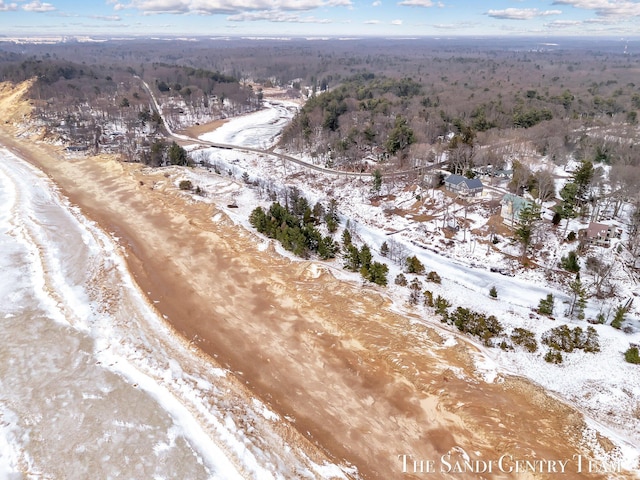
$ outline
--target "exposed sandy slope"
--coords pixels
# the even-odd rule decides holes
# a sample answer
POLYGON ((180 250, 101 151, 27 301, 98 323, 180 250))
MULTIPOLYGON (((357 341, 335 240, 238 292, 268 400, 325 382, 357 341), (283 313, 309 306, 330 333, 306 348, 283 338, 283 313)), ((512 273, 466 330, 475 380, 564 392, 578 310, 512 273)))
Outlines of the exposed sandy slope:
MULTIPOLYGON (((63 158, 49 146, 14 139, 14 132, 2 125, 0 141, 47 172, 85 213, 119 238, 127 250, 129 266, 140 285, 176 329, 244 381, 246 386, 279 414, 291 421, 296 430, 337 461, 355 465, 364 479, 412 478, 401 472, 400 454, 435 460, 457 445, 475 457, 494 460, 507 453, 521 459, 571 459, 575 453, 587 453, 578 447, 583 425, 581 416, 524 380, 509 378, 494 384, 483 383, 474 374, 470 356, 475 349, 461 340, 451 347, 434 331, 387 310, 385 298, 376 289, 343 283, 310 262, 293 263, 270 250, 261 251, 254 235, 233 224, 211 205, 187 203, 162 174, 104 158, 63 158)), ((492 474, 491 478, 534 478, 527 474, 492 474)), ((481 478, 475 474, 454 474, 451 478, 481 478)), ((542 474, 535 478, 554 478, 557 474, 542 474)), ((438 472, 434 478, 449 478, 438 472)))

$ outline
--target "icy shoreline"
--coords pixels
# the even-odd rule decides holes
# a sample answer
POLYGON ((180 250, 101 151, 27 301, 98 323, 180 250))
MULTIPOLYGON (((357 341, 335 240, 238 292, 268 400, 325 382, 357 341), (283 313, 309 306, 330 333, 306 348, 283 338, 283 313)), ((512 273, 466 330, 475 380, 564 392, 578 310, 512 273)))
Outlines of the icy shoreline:
POLYGON ((46 176, 5 149, 0 149, 0 195, 7 208, 0 217, 0 242, 7 253, 0 290, 8 301, 0 308, 3 336, 0 358, 9 370, 0 369, 0 425, 0 476, 28 472, 70 478, 122 474, 140 478, 286 478, 295 472, 310 478, 345 478, 337 466, 315 464, 293 445, 287 447, 272 427, 280 421, 260 401, 245 396, 221 368, 211 368, 211 359, 205 359, 168 328, 133 281, 117 244, 64 198, 46 176), (252 425, 261 435, 249 437, 243 425, 252 425), (56 438, 63 440, 42 452, 41 441, 52 442, 56 438), (24 324, 26 336, 22 337, 15 328, 24 324), (139 451, 137 456, 128 456, 127 451, 139 451), (16 265, 11 258, 24 259, 16 265), (50 409, 62 412, 51 416, 50 409), (40 330, 50 338, 40 338, 40 330), (35 362, 38 357, 49 362, 35 362))

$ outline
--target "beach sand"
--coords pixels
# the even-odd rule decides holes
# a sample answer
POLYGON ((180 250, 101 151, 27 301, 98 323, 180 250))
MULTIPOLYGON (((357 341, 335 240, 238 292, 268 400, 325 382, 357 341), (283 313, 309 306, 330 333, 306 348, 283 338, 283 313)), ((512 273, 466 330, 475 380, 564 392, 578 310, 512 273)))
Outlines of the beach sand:
MULTIPOLYGON (((499 382, 486 383, 475 373, 471 356, 476 348, 460 336, 455 346, 444 342, 436 328, 429 328, 391 311, 383 290, 336 280, 325 267, 306 261, 294 262, 277 254, 273 248, 261 249, 255 235, 236 225, 213 205, 188 201, 159 170, 144 169, 141 165, 121 163, 109 157, 65 157, 61 149, 26 138, 16 138, 16 127, 9 123, 0 126, 0 143, 46 172, 81 211, 118 239, 127 253, 127 263, 136 281, 177 333, 192 341, 217 364, 229 369, 244 386, 288 422, 292 432, 290 441, 297 442, 304 438, 335 462, 354 465, 363 479, 422 478, 426 473, 402 473, 402 454, 417 460, 434 460, 436 469, 442 468, 441 457, 458 445, 476 458, 495 460, 506 454, 521 459, 571 459, 574 454, 589 454, 579 446, 584 425, 582 415, 525 380, 508 377, 499 382)), ((434 478, 479 478, 477 473, 439 473, 434 478)), ((554 478, 557 473, 519 474, 516 478, 554 478)), ((514 478, 513 473, 495 472, 491 478, 514 478)))

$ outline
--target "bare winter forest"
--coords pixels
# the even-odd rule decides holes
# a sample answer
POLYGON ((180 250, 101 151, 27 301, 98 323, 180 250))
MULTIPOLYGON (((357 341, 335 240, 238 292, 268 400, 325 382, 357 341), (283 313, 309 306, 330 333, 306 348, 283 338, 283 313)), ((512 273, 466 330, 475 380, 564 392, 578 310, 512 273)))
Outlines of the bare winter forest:
MULTIPOLYGON (((265 39, 129 40, 48 44, 0 43, 0 81, 34 80, 29 94, 35 112, 28 122, 41 129, 43 137, 64 143, 69 149, 119 153, 124 160, 154 165, 189 163, 190 159, 170 144, 170 132, 260 109, 264 89, 279 88, 288 97, 298 99, 303 106, 280 138, 280 149, 310 157, 314 163, 341 170, 367 172, 415 171, 414 180, 437 187, 443 176, 425 175, 422 169, 445 159, 450 172, 468 177, 508 174, 510 192, 544 202, 557 197, 550 165, 544 168, 530 164, 542 156, 557 166, 566 166, 568 159, 606 168, 606 180, 598 167, 581 189, 575 207, 582 216, 596 220, 603 201, 616 218, 624 201, 634 204, 635 191, 640 179, 640 160, 636 144, 640 95, 637 43, 615 40, 494 38, 422 39, 285 40, 265 39)), ((563 195, 576 197, 569 188, 563 195)))
POLYGON ((448 148, 459 170, 489 164, 500 169, 504 145, 511 140, 528 141, 533 148, 560 161, 573 152, 577 157, 627 166, 638 166, 631 139, 636 131, 640 104, 637 53, 627 53, 623 42, 558 39, 557 43, 523 39, 467 40, 388 40, 314 41, 238 40, 164 41, 140 40, 45 45, 15 45, 4 42, 0 49, 0 80, 18 81, 38 77, 31 92, 38 117, 70 143, 96 145, 104 123, 118 121, 122 127, 119 146, 133 161, 137 160, 127 143, 135 142, 144 127, 152 134, 159 123, 140 79, 145 80, 163 100, 166 115, 178 126, 186 112, 192 121, 209 121, 259 108, 262 87, 286 87, 310 100, 282 140, 297 150, 306 149, 323 158, 330 155, 333 165, 353 166, 370 156, 404 166, 421 162, 448 148))

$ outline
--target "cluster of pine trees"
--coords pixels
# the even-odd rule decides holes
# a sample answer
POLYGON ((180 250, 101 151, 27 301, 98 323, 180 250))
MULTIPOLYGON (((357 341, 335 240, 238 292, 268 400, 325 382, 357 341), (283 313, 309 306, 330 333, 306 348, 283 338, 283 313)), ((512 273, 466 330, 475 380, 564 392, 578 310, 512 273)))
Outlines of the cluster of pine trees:
POLYGON ((254 209, 249 218, 251 225, 266 236, 277 239, 285 249, 303 258, 308 258, 311 253, 316 254, 323 259, 334 258, 338 250, 338 246, 330 235, 323 236, 316 226, 321 220, 313 216, 312 211, 308 206, 301 208, 305 200, 300 200, 294 204, 294 208, 289 209, 277 202, 273 203, 266 212, 261 206, 254 209))
POLYGON ((353 244, 351 234, 349 230, 345 229, 343 233, 343 252, 345 263, 345 268, 356 273, 358 270, 365 279, 379 285, 386 286, 387 282, 388 267, 384 263, 373 261, 370 248, 367 244, 363 244, 360 248, 353 244))

